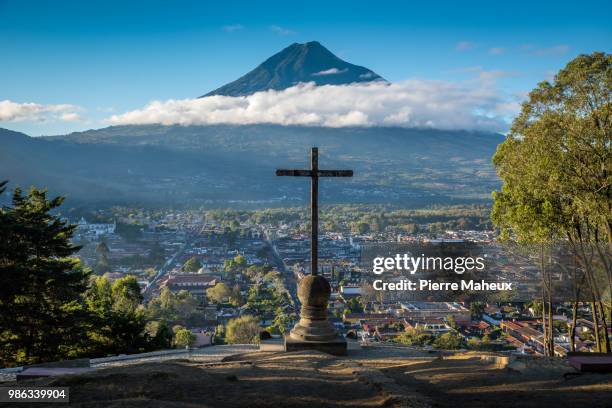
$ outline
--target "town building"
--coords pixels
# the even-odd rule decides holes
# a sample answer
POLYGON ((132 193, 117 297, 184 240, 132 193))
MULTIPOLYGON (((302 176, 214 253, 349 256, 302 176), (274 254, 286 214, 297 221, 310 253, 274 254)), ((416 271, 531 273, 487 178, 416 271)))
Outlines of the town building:
POLYGON ((192 296, 204 302, 206 298, 206 290, 216 285, 218 281, 217 277, 203 274, 183 273, 173 273, 168 275, 161 283, 160 288, 167 287, 171 292, 175 293, 184 290, 188 291, 192 296))
POLYGON ((105 223, 88 223, 83 216, 77 224, 76 234, 85 235, 92 235, 96 237, 96 238, 103 235, 110 235, 115 233, 116 227, 116 221, 111 224, 105 223))

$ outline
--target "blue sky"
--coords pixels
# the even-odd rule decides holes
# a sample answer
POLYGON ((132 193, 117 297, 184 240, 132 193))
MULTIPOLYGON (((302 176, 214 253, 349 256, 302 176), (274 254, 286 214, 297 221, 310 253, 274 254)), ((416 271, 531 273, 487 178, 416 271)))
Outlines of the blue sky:
POLYGON ((598 50, 609 52, 612 41, 612 2, 516 2, 465 2, 317 2, 298 3, 282 2, 212 2, 38 1, 0 1, 0 101, 12 101, 11 109, 21 109, 21 104, 32 103, 27 114, 18 117, 5 114, 0 126, 34 135, 53 134, 106 126, 108 116, 141 108, 151 101, 197 97, 244 74, 271 55, 294 42, 317 40, 346 61, 368 67, 394 83, 410 79, 443 81, 468 87, 472 78, 493 78, 499 99, 515 103, 541 80, 548 78, 576 55, 598 50))

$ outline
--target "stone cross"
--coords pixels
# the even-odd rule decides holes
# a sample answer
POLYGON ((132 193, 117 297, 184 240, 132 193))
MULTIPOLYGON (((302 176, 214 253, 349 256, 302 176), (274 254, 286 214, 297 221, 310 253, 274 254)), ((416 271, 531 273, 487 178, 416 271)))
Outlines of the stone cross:
POLYGON ((276 176, 311 177, 311 198, 310 202, 311 218, 311 275, 318 275, 318 181, 319 177, 353 177, 353 170, 320 170, 318 166, 318 147, 312 147, 311 152, 311 166, 310 170, 296 170, 276 169, 276 176))
POLYGON ((320 170, 318 166, 318 148, 314 146, 311 150, 311 170, 284 170, 280 169, 275 172, 277 176, 311 177, 311 275, 300 280, 298 287, 297 295, 301 303, 300 320, 293 328, 288 335, 284 336, 284 351, 317 350, 337 355, 347 355, 347 342, 336 330, 327 318, 327 305, 332 291, 328 281, 318 274, 318 177, 353 177, 353 170, 320 170))

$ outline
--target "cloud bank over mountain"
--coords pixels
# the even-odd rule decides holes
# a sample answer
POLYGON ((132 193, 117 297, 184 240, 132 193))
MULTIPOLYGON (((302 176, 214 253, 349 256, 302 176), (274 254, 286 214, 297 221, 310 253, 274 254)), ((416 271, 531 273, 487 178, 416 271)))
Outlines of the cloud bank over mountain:
POLYGON ((193 125, 228 124, 269 124, 335 127, 370 126, 388 126, 501 131, 507 130, 509 117, 518 111, 519 105, 500 96, 493 81, 481 79, 461 83, 430 80, 409 80, 393 83, 378 82, 344 85, 334 85, 316 86, 312 83, 300 84, 280 91, 270 90, 238 97, 217 95, 193 99, 154 101, 139 109, 112 116, 106 120, 109 124, 118 125, 134 124, 193 125))
POLYGON ((0 103, 0 122, 42 121, 53 120, 72 121, 76 121, 80 119, 79 113, 83 109, 77 106, 69 104, 50 104, 28 103, 20 103, 8 100, 2 100, 0 103))

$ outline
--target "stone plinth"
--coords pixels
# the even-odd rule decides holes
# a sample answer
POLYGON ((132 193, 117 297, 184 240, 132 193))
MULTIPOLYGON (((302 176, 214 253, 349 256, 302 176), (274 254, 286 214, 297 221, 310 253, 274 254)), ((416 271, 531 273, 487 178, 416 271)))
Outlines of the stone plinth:
POLYGON ((327 306, 331 291, 330 285, 324 277, 315 275, 310 275, 301 280, 298 287, 298 298, 302 304, 300 316, 300 320, 285 338, 285 351, 312 350, 322 351, 335 355, 346 355, 347 345, 345 339, 337 333, 334 327, 327 319, 327 306))
POLYGON ((347 342, 342 336, 338 335, 335 339, 324 341, 305 341, 292 338, 290 335, 285 336, 284 350, 287 352, 295 351, 312 350, 320 351, 337 356, 347 356, 347 342))

